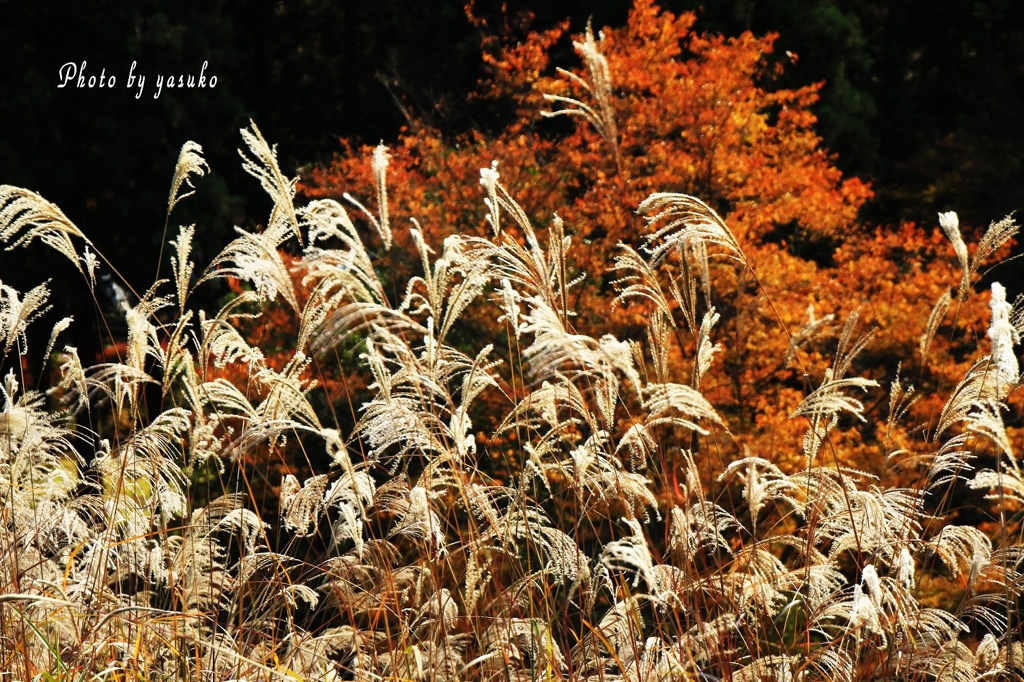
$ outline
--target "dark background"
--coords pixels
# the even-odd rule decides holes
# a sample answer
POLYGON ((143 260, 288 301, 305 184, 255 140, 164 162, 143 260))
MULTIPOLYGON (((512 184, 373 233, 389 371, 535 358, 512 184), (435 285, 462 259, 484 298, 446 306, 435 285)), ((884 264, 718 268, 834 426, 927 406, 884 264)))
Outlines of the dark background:
MULTIPOLYGON (((331 158, 343 136, 366 142, 393 139, 410 115, 452 132, 501 127, 502 112, 465 98, 484 73, 480 57, 481 28, 468 22, 462 2, 340 1, 166 3, 153 0, 31 3, 0 0, 0 183, 29 187, 60 206, 137 289, 152 283, 161 239, 173 238, 179 224, 197 223, 196 258, 200 268, 230 239, 232 225, 250 227, 265 219, 269 204, 254 181, 240 171, 238 130, 252 119, 279 149, 282 168, 290 173, 331 158), (189 138, 202 144, 213 173, 200 181, 200 192, 177 208, 168 234, 162 238, 169 184, 180 146, 189 138), (63 63, 85 60, 88 74, 118 77, 111 90, 58 88, 58 70, 63 63), (206 90, 166 90, 154 100, 156 74, 197 74, 205 60, 218 85, 206 90), (132 61, 148 79, 141 100, 125 82, 132 61)), ((943 3, 925 0, 739 0, 701 3, 675 0, 662 3, 667 10, 698 10, 697 30, 734 35, 743 30, 778 32, 777 52, 797 55, 779 84, 790 87, 824 80, 818 128, 844 171, 872 182, 877 196, 862 214, 866 224, 892 224, 905 218, 934 225, 936 211, 957 210, 963 223, 983 226, 1024 205, 1024 4, 1018 0, 983 0, 943 3)), ((537 29, 571 16, 575 32, 592 16, 595 27, 623 23, 631 3, 621 0, 507 1, 477 2, 474 10, 494 32, 523 29, 532 5, 537 29)), ((66 262, 40 249, 0 255, 0 279, 25 287, 52 276, 61 315, 80 308, 81 281, 66 262)), ((562 63, 576 63, 566 40, 562 63)))

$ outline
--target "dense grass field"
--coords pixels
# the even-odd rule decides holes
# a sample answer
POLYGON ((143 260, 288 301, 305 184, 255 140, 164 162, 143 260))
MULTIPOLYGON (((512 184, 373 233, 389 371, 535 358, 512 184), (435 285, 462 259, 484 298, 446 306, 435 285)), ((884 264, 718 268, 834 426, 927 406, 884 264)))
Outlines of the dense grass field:
MULTIPOLYGON (((0 415, 0 680, 631 680, 1018 680, 1024 667, 1020 603, 1024 554, 1018 350, 1024 310, 990 274, 1018 230, 1010 217, 979 231, 962 230, 955 212, 943 213, 934 227, 830 232, 831 259, 790 261, 792 247, 738 210, 739 231, 710 202, 680 191, 652 191, 617 216, 618 241, 519 202, 538 188, 504 184, 523 170, 503 159, 473 167, 471 182, 417 200, 470 216, 470 227, 405 219, 422 177, 393 168, 400 150, 366 149, 366 173, 335 198, 298 188, 254 123, 242 131, 242 162, 273 203, 265 225, 242 229, 209 265, 192 262, 193 225, 172 232, 162 277, 147 291, 124 291, 111 308, 52 323, 48 283, 21 292, 3 283, 0 301, 3 382, 0 415), (94 315, 111 326, 102 357, 82 357, 62 339, 70 326, 94 315)), ((550 114, 578 119, 604 175, 620 178, 618 203, 647 151, 621 143, 633 128, 617 108, 602 46, 590 31, 577 44, 584 67, 560 77, 581 90, 542 99, 550 114)), ((61 209, 27 189, 0 186, 0 238, 8 248, 77 272, 98 301, 114 269, 61 209)), ((210 171, 199 144, 187 142, 173 170, 166 223, 210 171)))

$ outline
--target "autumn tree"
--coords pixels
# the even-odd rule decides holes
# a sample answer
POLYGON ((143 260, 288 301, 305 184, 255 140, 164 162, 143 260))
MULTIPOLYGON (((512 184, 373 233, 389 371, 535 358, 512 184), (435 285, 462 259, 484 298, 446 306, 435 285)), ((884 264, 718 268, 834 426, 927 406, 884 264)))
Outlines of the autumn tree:
MULTIPOLYGON (((475 131, 454 135, 416 123, 387 148, 347 148, 327 167, 314 170, 301 187, 309 196, 341 198, 348 191, 378 210, 362 188, 386 182, 389 220, 396 242, 408 242, 413 220, 431 246, 439 248, 447 234, 485 234, 499 229, 481 198, 495 202, 494 181, 498 177, 536 226, 558 221, 574 244, 565 257, 577 280, 563 283, 567 308, 580 311, 567 324, 586 333, 594 319, 611 320, 623 339, 652 333, 651 324, 663 324, 674 339, 669 366, 675 380, 694 381, 728 419, 728 430, 695 444, 720 458, 717 469, 743 448, 792 467, 800 467, 800 426, 787 419, 800 401, 822 381, 827 369, 845 361, 834 353, 838 342, 858 368, 883 383, 892 379, 908 349, 922 349, 901 371, 910 380, 937 384, 962 374, 973 359, 956 353, 956 342, 984 332, 988 307, 970 294, 979 267, 951 259, 951 242, 936 227, 871 228, 858 223, 858 210, 872 196, 869 186, 855 178, 844 178, 815 131, 814 105, 820 83, 792 90, 772 86, 786 62, 773 54, 774 35, 725 37, 694 31, 695 15, 664 12, 650 0, 637 0, 624 27, 587 31, 571 38, 579 63, 553 66, 549 57, 565 41, 566 26, 484 41, 484 56, 492 71, 479 96, 512 103, 515 118, 495 134, 475 131), (743 253, 684 246, 662 254, 675 274, 651 283, 630 256, 652 246, 648 238, 673 219, 652 202, 640 217, 636 209, 649 195, 666 192, 697 196, 721 216, 743 253), (702 341, 717 356, 706 374, 696 368, 702 341), (872 300, 867 309, 850 308, 849 300, 872 300), (617 277, 601 273, 618 258, 617 277), (633 290, 609 308, 614 293, 633 290)), ((860 455, 858 429, 853 424, 842 432, 848 457, 860 455)), ((480 311, 472 320, 483 329, 495 324, 496 312, 480 311)), ((934 416, 936 405, 918 407, 923 418, 934 416)), ((885 399, 876 396, 870 404, 884 411, 885 399)), ((871 452, 873 467, 888 453, 871 452)), ((416 265, 381 261, 389 269, 416 265)))

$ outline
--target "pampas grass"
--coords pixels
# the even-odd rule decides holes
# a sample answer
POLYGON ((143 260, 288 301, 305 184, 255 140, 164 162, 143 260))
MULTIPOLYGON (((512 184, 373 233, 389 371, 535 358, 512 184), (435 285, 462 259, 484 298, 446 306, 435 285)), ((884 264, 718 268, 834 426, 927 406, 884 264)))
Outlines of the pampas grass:
MULTIPOLYGON (((70 347, 59 352, 64 381, 42 393, 22 388, 15 370, 36 353, 25 332, 50 305, 45 283, 23 294, 4 284, 0 322, 6 373, 0 404, 0 663, 14 678, 29 680, 490 680, 864 679, 965 680, 1018 679, 1024 664, 1019 611, 1024 553, 1016 518, 1024 490, 1006 399, 1020 382, 1015 356, 1022 314, 994 284, 990 358, 982 341, 976 364, 954 388, 927 439, 936 448, 917 487, 888 486, 872 474, 839 466, 835 429, 845 421, 870 419, 863 400, 878 398, 878 381, 851 375, 853 357, 870 344, 851 319, 843 329, 833 365, 790 416, 805 427, 803 469, 785 472, 768 453, 748 453, 700 389, 723 349, 707 271, 707 257, 724 254, 729 267, 748 268, 742 245, 719 215, 694 196, 656 193, 639 205, 650 231, 642 250, 626 247, 607 267, 620 292, 612 304, 645 306, 650 324, 636 339, 578 333, 567 292, 585 281, 567 268, 574 235, 557 219, 538 229, 491 166, 480 171, 490 237, 456 235, 431 244, 421 229, 388 222, 386 150, 374 151, 374 186, 351 191, 377 195, 378 214, 361 208, 358 222, 330 199, 295 206, 295 185, 278 167, 276 152, 254 126, 243 131, 243 162, 274 204, 265 229, 240 233, 196 279, 190 254, 194 227, 182 227, 172 244, 172 281, 159 281, 125 314, 128 332, 124 362, 87 366, 70 347), (340 371, 364 376, 370 395, 351 410, 349 429, 315 398, 316 370, 336 356, 351 359, 340 371), (244 332, 278 296, 293 310, 300 327, 292 348, 256 348, 244 332), (331 466, 284 471, 274 479, 272 505, 253 491, 253 464, 275 457, 312 462, 317 451, 331 466), (944 501, 971 488, 983 492, 997 531, 957 523, 944 501), (238 283, 236 296, 217 311, 191 309, 194 290, 222 278, 238 283), (694 435, 705 436, 736 455, 711 479, 694 435), (957 597, 938 601, 923 587, 940 577, 958 586, 957 597), (498 320, 484 334, 463 332, 469 318, 498 320), (159 386, 159 404, 143 405, 146 385, 159 386), (406 275, 388 265, 401 259, 420 268, 406 275)), ((14 248, 39 239, 76 264, 90 261, 71 238, 85 239, 59 210, 27 190, 4 187, 0 199, 0 234, 14 248)), ((198 145, 185 144, 174 175, 167 215, 207 170, 198 145)), ((556 99, 591 121, 614 147, 614 125, 602 104, 601 61, 593 57, 588 88, 600 107, 556 99)), ((911 390, 894 377, 889 414, 877 431, 883 440, 907 417, 911 390)), ((941 300, 915 353, 926 356, 949 298, 941 300)), ((985 237, 981 250, 990 251, 1017 228, 1002 220, 985 237)), ((810 312, 796 345, 830 322, 810 312)), ((45 360, 70 322, 61 320, 51 332, 45 360)), ((941 224, 953 240, 962 239, 947 214, 941 224)))

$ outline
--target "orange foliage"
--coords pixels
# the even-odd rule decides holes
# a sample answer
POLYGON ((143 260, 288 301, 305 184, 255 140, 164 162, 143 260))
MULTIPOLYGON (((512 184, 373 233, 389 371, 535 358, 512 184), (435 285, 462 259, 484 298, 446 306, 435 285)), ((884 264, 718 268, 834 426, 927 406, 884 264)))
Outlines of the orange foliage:
MULTIPOLYGON (((743 249, 749 268, 711 253, 710 301, 701 296, 700 311, 714 305, 723 319, 711 338, 724 347, 700 388, 727 420, 732 435, 718 434, 706 444, 727 460, 740 446, 789 468, 801 467, 800 438, 805 425, 786 419, 804 396, 820 383, 846 319, 859 312, 858 332, 878 330, 851 371, 879 380, 884 386, 866 399, 883 425, 888 404, 886 387, 901 360, 904 379, 947 392, 975 358, 960 355, 956 341, 983 335, 989 311, 977 295, 952 304, 926 356, 917 352, 933 304, 960 281, 948 240, 937 230, 912 225, 872 230, 857 223, 858 210, 872 193, 858 178, 844 178, 814 130, 818 84, 792 90, 771 86, 781 66, 772 56, 774 35, 723 37, 694 32, 695 15, 663 12, 650 0, 637 0, 625 26, 574 39, 584 64, 566 73, 550 69, 549 52, 564 36, 565 26, 532 34, 517 42, 486 41, 485 59, 493 71, 480 96, 513 100, 517 119, 492 135, 474 131, 451 137, 422 125, 406 131, 391 147, 387 179, 390 215, 398 243, 409 242, 408 221, 416 218, 431 246, 453 233, 489 233, 479 171, 495 162, 502 181, 536 225, 546 225, 557 212, 574 238, 570 264, 586 278, 572 290, 576 328, 589 333, 595 318, 622 338, 641 336, 653 310, 638 299, 612 307, 615 275, 608 272, 621 243, 641 248, 645 228, 635 209, 653 192, 681 192, 701 198, 724 218, 743 249), (591 46, 606 58, 609 89, 600 88, 600 61, 585 61, 591 46), (813 338, 802 338, 812 308, 817 320, 835 316, 813 338), (543 116, 560 110, 572 112, 549 121, 543 116), (595 115, 590 119, 580 113, 583 104, 595 115), (856 312, 849 302, 870 302, 856 312)), ((301 187, 307 195, 338 197, 346 192, 365 196, 372 185, 371 150, 348 147, 327 167, 315 170, 301 187)), ((864 446, 856 424, 839 431, 844 463, 878 470, 886 453, 864 446)), ((688 381, 695 343, 691 340, 674 348, 675 380, 688 381)), ((942 405, 918 404, 915 416, 927 421, 942 405)), ((478 325, 494 325, 496 314, 477 317, 478 325)))

